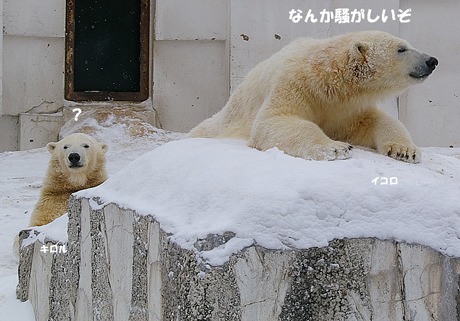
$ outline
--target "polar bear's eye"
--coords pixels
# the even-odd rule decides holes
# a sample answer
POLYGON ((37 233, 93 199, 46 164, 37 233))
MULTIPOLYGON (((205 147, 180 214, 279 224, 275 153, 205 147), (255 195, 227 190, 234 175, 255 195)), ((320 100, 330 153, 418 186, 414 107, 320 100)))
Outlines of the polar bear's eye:
POLYGON ((91 147, 87 144, 84 144, 83 146, 84 148, 88 148, 91 147))
POLYGON ((62 148, 64 149, 68 149, 68 146, 66 145, 62 148))
POLYGON ((402 53, 406 51, 407 51, 407 47, 403 46, 399 46, 398 49, 398 53, 402 53))

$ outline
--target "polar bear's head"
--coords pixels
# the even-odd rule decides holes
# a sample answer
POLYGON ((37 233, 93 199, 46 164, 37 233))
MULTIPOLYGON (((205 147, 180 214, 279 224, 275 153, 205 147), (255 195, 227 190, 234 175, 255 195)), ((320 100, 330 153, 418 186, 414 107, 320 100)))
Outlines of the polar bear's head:
POLYGON ((64 138, 58 142, 51 142, 47 144, 47 149, 52 155, 52 161, 54 161, 54 170, 58 173, 62 174, 71 184, 80 186, 85 184, 90 176, 104 168, 105 164, 105 154, 108 149, 107 144, 98 142, 92 137, 88 135, 80 133, 74 133, 64 138))
POLYGON ((348 51, 344 60, 344 68, 343 79, 347 82, 366 90, 391 91, 392 94, 401 92, 411 85, 422 82, 431 74, 438 64, 438 60, 431 56, 412 47, 408 42, 404 40, 384 32, 376 31, 366 31, 343 36, 344 41, 348 42, 348 51))

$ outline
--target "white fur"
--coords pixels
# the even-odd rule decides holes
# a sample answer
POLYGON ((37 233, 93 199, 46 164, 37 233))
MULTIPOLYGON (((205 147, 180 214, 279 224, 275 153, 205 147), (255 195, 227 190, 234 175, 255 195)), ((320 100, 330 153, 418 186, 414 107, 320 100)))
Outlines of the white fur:
POLYGON ((233 94, 224 108, 211 118, 204 121, 189 133, 189 137, 230 138, 240 138, 248 140, 249 146, 262 150, 276 147, 293 156, 317 160, 345 159, 351 156, 351 144, 355 144, 375 148, 378 152, 403 161, 416 162, 421 161, 421 152, 412 142, 409 134, 400 122, 377 108, 378 101, 400 93, 412 84, 420 83, 425 78, 415 78, 410 75, 416 73, 426 64, 427 55, 411 47, 406 41, 380 31, 365 31, 321 40, 302 38, 293 42, 252 70, 233 94), (408 48, 403 52, 399 52, 398 48, 408 48))

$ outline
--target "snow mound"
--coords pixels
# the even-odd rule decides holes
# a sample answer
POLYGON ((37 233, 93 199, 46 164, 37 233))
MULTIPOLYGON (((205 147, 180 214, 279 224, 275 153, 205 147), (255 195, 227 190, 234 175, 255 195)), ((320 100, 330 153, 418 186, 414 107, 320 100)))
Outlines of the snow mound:
POLYGON ((134 146, 138 149, 144 148, 149 151, 153 142, 158 146, 170 141, 182 138, 185 134, 172 132, 157 128, 143 120, 133 112, 129 110, 117 107, 108 109, 97 109, 90 111, 85 111, 80 118, 78 122, 71 118, 61 129, 60 136, 65 137, 76 132, 86 133, 101 142, 109 144, 109 152, 112 148, 116 151, 123 151, 134 146))
POLYGON ((31 227, 24 230, 33 230, 39 232, 38 234, 30 233, 28 238, 24 239, 21 246, 25 247, 33 243, 37 240, 44 244, 47 238, 58 242, 67 243, 68 239, 67 228, 68 221, 68 217, 67 213, 66 213, 48 224, 41 226, 35 227, 31 227))
POLYGON ((171 234, 171 239, 182 247, 194 250, 211 265, 225 264, 230 255, 253 243, 271 249, 301 249, 326 246, 334 238, 375 237, 381 239, 391 239, 429 246, 447 255, 460 257, 460 154, 458 149, 424 148, 422 164, 409 164, 397 161, 368 150, 354 148, 352 159, 329 162, 308 161, 286 155, 276 148, 263 152, 247 147, 243 140, 197 139, 173 141, 141 156, 98 187, 78 192, 77 197, 99 197, 104 204, 114 203, 123 208, 129 208, 143 215, 152 215, 159 221, 162 229, 171 234), (230 241, 212 250, 199 252, 193 245, 197 239, 203 239, 209 234, 221 234, 227 231, 236 233, 230 241))

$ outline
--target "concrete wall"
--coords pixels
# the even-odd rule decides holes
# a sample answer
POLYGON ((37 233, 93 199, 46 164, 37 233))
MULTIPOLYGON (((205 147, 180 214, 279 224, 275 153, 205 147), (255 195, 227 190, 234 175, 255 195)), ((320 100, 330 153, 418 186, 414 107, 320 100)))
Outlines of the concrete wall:
POLYGON ((16 119, 15 134, 10 134, 12 127, 8 128, 10 136, 6 135, 6 128, 1 127, 0 146, 1 150, 27 149, 44 146, 47 142, 57 139, 57 134, 61 125, 61 120, 56 122, 56 118, 48 115, 58 111, 63 108, 64 70, 64 40, 65 0, 53 0, 45 1, 25 0, 19 1, 3 0, 3 11, 2 84, 3 93, 0 112, 1 119, 16 119), (3 137, 15 137, 15 142, 10 138, 7 142, 3 137))
MULTIPOLYGON (((460 128, 457 124, 460 116, 459 99, 460 50, 457 17, 460 12, 460 2, 453 0, 445 0, 434 2, 410 0, 370 1, 344 0, 285 0, 231 0, 223 1, 203 0, 151 0, 152 80, 152 95, 145 106, 157 112, 157 125, 170 130, 186 132, 222 108, 231 93, 252 68, 297 37, 308 36, 324 38, 350 31, 377 29, 387 31, 406 39, 414 46, 437 57, 440 63, 437 69, 425 83, 411 88, 399 98, 382 104, 382 108, 402 120, 409 130, 416 144, 423 146, 460 146, 460 128), (372 17, 381 16, 384 8, 388 17, 388 21, 371 23, 365 19, 358 23, 339 24, 334 22, 294 23, 289 20, 289 10, 300 9, 306 14, 310 8, 318 19, 322 10, 333 11, 338 8, 358 9, 372 10, 372 17), (405 24, 391 19, 391 11, 400 9, 411 9, 410 22, 405 24)), ((63 94, 65 0, 0 0, 4 13, 0 23, 3 27, 3 36, 0 40, 0 62, 3 66, 0 73, 0 127, 0 151, 39 147, 54 139, 65 117, 59 113, 65 104, 63 94), (38 113, 43 121, 39 124, 33 121, 38 113), (23 112, 31 115, 19 117, 23 112)))
POLYGON ((460 84, 460 37, 458 20, 456 16, 460 15, 460 2, 444 0, 434 2, 411 0, 401 0, 401 7, 412 8, 413 14, 410 24, 400 26, 400 36, 409 40, 412 45, 437 57, 440 63, 436 70, 427 82, 420 86, 414 86, 401 95, 400 118, 411 133, 415 144, 422 146, 439 146, 446 147, 450 146, 459 147, 460 143, 460 84))
POLYGON ((201 0, 163 1, 156 1, 156 17, 154 41, 154 71, 153 104, 158 113, 162 125, 169 130, 186 132, 203 120, 209 117, 222 108, 229 96, 228 73, 229 60, 227 42, 227 28, 229 16, 227 1, 201 0))

